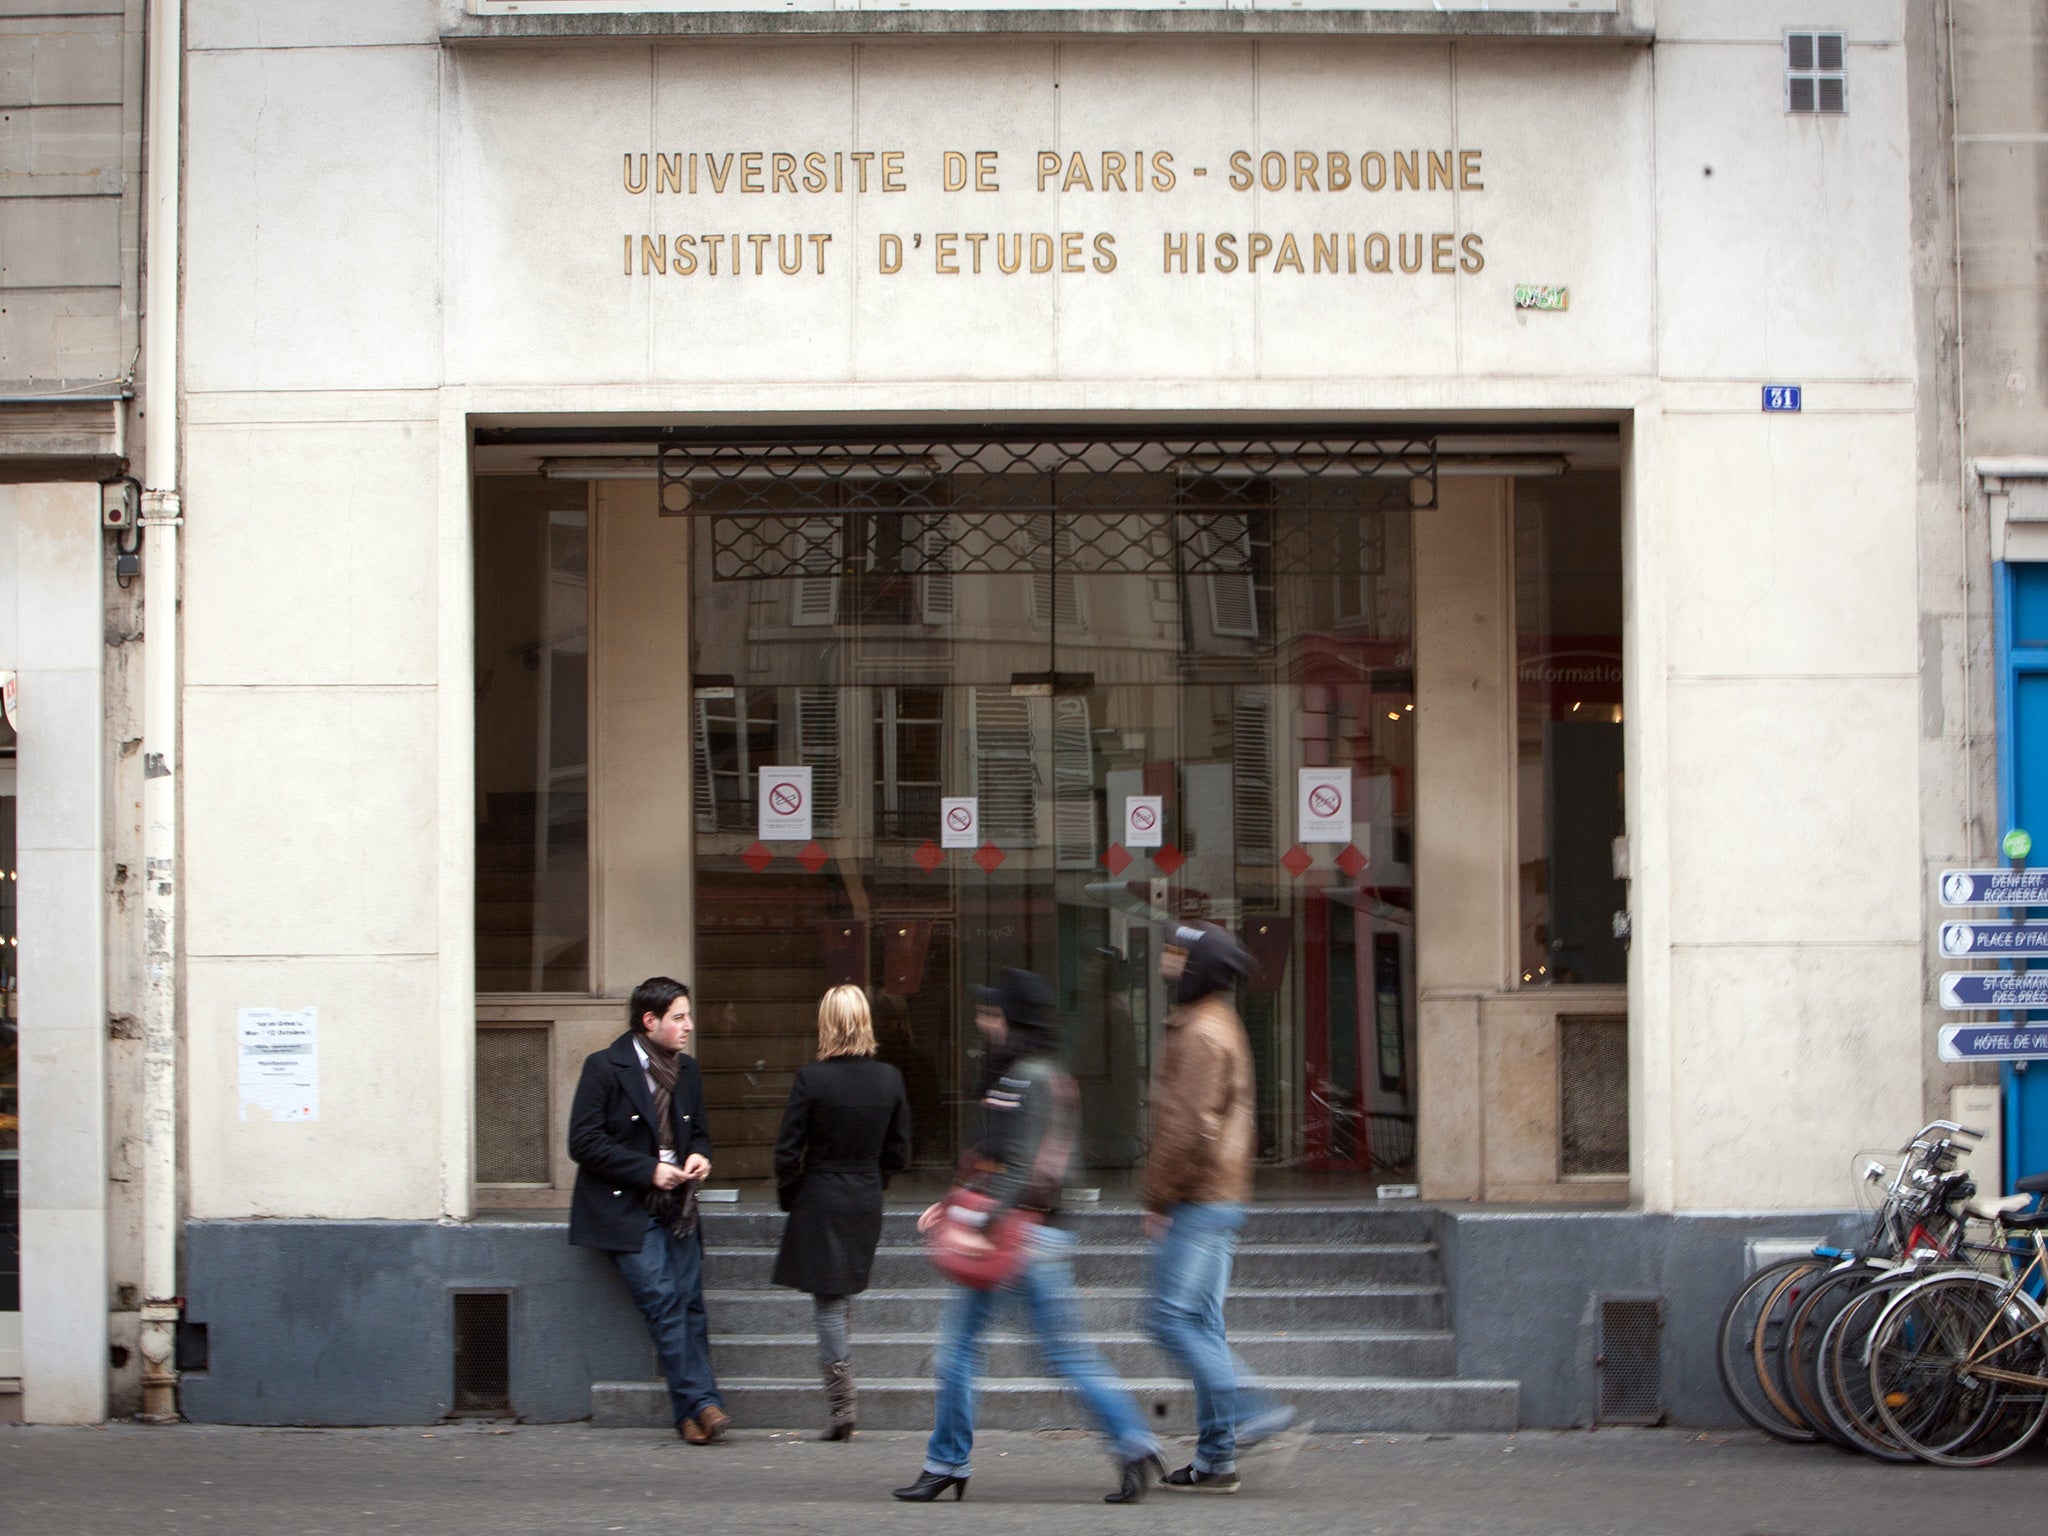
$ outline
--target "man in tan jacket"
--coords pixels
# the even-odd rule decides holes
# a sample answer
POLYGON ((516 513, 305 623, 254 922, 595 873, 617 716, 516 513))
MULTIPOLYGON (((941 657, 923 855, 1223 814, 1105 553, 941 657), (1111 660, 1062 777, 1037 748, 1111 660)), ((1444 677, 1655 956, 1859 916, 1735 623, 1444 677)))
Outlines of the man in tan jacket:
POLYGON ((1151 1092, 1151 1132, 1144 1179, 1147 1235, 1155 1245, 1148 1323, 1154 1338, 1194 1381, 1199 1437, 1191 1464, 1167 1475, 1162 1486, 1183 1492, 1236 1493, 1240 1485, 1235 1462, 1240 1445, 1285 1428, 1294 1412, 1247 1385, 1226 1339, 1223 1309, 1236 1244, 1251 1186, 1255 1141, 1253 1072, 1248 1038, 1233 1004, 1233 987, 1250 969, 1249 957, 1229 933, 1211 922, 1177 924, 1163 950, 1161 970, 1176 994, 1151 1092))

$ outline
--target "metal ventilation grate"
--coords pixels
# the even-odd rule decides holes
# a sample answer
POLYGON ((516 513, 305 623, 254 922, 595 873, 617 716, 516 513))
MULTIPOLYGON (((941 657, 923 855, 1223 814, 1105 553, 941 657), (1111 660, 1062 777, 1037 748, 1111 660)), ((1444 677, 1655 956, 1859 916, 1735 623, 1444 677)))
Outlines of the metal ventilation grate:
POLYGON ((1662 1298, 1600 1297, 1597 1302, 1597 1340, 1594 1360, 1598 1384, 1597 1423, 1608 1425, 1654 1425, 1663 1419, 1661 1358, 1662 1298))
POLYGON ((712 575, 719 581, 917 576, 948 580, 957 574, 1269 576, 1273 573, 1341 574, 1363 561, 1354 521, 1361 510, 1435 507, 1438 465, 1434 438, 1380 438, 1322 429, 1258 436, 1200 433, 1122 438, 1033 436, 1010 428, 1014 435, 734 441, 670 440, 659 443, 656 462, 662 513, 710 518, 712 575))
POLYGON ((503 1292, 455 1293, 454 1297, 453 1412, 457 1414, 509 1414, 509 1330, 510 1294, 503 1292))
POLYGON ((1559 1019, 1559 1169, 1563 1177, 1629 1173, 1627 1022, 1625 1017, 1564 1016, 1559 1019))
POLYGON ((546 1025, 481 1028, 476 1034, 476 1178, 479 1183, 545 1185, 551 1182, 549 1118, 550 1032, 546 1025))

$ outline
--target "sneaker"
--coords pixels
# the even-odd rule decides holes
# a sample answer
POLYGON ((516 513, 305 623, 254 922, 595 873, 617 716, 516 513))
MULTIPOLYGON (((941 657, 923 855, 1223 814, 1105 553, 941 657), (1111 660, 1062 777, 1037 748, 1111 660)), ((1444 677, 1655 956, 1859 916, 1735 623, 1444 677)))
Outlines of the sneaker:
POLYGON ((1166 1475, 1161 1481, 1160 1486, 1170 1491, 1215 1494, 1236 1494, 1240 1489, 1241 1483, 1237 1472, 1212 1473, 1200 1471, 1191 1464, 1166 1475))
POLYGON ((1263 1409, 1235 1426, 1234 1438, 1237 1451, 1242 1454, 1280 1436, 1294 1426, 1299 1412, 1291 1405, 1277 1403, 1270 1407, 1263 1409))

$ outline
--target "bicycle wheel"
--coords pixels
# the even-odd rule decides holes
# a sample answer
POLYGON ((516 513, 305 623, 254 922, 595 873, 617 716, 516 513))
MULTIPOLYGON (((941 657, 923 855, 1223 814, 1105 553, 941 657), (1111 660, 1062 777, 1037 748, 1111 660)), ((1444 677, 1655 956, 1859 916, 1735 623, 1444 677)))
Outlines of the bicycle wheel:
POLYGON ((1878 1460, 1899 1464, 1913 1462, 1913 1454, 1893 1440, 1878 1417, 1870 1395, 1868 1373, 1864 1353, 1871 1332, 1889 1301, 1919 1276, 1907 1272, 1882 1275, 1855 1293, 1829 1323, 1820 1342, 1817 1377, 1818 1396, 1829 1423, 1852 1447, 1878 1460))
MULTIPOLYGON (((1793 1443, 1807 1443, 1820 1438, 1809 1426, 1773 1404, 1758 1365, 1756 1342, 1787 1282, 1822 1269, 1826 1261, 1804 1256, 1773 1263, 1748 1277, 1728 1303, 1721 1320, 1717 1353, 1717 1371, 1728 1399, 1749 1423, 1771 1436, 1793 1443)), ((1768 1336, 1774 1345, 1778 1335, 1774 1326, 1768 1336)))
POLYGON ((1789 1398, 1806 1422, 1831 1444, 1851 1454, 1862 1450, 1829 1420, 1820 1389, 1821 1345, 1827 1326, 1857 1292, 1885 1273, 1863 1261, 1850 1261, 1805 1285, 1803 1296, 1788 1319, 1780 1344, 1780 1372, 1789 1398))
POLYGON ((1962 1274, 1936 1277, 1902 1294, 1876 1326, 1870 1350, 1871 1391, 1881 1419, 1900 1443, 1931 1464, 1954 1467, 1982 1467, 2012 1455, 2032 1440, 2048 1415, 2048 1356, 2044 1356, 2039 1310, 2020 1297, 2006 1298, 2002 1284, 1988 1275, 1962 1274))

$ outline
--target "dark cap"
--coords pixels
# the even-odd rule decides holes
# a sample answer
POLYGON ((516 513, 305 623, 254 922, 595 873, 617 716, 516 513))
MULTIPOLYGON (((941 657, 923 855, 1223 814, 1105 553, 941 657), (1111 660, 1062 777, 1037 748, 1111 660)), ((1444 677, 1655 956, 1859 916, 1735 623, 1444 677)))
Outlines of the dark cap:
POLYGON ((1013 1024, 1042 1028, 1052 1024, 1054 1013, 1054 996, 1048 984, 1036 974, 1018 969, 1008 969, 999 974, 995 987, 970 986, 970 993, 977 1005, 998 1010, 1013 1024))

